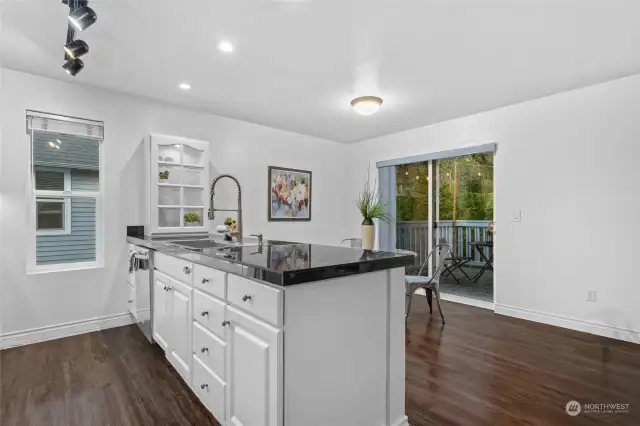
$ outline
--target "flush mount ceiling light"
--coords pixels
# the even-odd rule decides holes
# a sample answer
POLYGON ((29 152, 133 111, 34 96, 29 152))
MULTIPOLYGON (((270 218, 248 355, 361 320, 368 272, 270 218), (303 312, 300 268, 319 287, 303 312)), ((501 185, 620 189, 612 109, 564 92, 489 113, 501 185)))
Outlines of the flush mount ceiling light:
POLYGON ((89 49, 87 43, 82 40, 74 40, 64 46, 64 50, 69 57, 73 59, 76 59, 88 53, 89 49))
POLYGON ((191 85, 187 83, 181 83, 180 85, 179 83, 179 88, 186 91, 191 89, 191 85))
POLYGON ((86 29, 95 23, 97 19, 97 16, 94 10, 87 6, 85 1, 85 4, 72 10, 68 17, 70 22, 77 30, 82 31, 86 29))
POLYGON ((221 41, 218 45, 218 50, 224 53, 231 53, 234 51, 234 47, 232 43, 228 41, 224 40, 226 41, 221 41))
POLYGON ((383 101, 380 97, 372 96, 361 96, 353 99, 350 103, 356 112, 362 115, 371 115, 376 113, 380 107, 383 101))
POLYGON ((78 59, 70 59, 62 66, 69 75, 74 76, 84 68, 84 64, 82 60, 78 59))

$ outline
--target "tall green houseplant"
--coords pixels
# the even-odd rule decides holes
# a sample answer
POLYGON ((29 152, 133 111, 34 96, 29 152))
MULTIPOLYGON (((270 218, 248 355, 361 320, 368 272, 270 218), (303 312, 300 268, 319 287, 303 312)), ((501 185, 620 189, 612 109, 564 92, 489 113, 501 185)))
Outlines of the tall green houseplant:
POLYGON ((355 203, 363 218, 361 227, 362 239, 362 246, 366 249, 373 249, 375 224, 374 220, 377 219, 388 223, 391 218, 389 214, 385 212, 385 207, 380 198, 379 189, 377 185, 377 181, 374 181, 373 186, 370 182, 370 175, 368 171, 367 178, 363 190, 359 193, 355 203))

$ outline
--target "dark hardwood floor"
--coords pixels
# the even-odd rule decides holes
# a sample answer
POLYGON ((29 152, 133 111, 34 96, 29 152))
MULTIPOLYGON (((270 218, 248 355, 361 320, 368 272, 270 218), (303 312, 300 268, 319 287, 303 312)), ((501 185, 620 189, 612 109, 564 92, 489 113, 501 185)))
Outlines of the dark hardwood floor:
POLYGON ((162 350, 149 344, 135 326, 129 326, 0 351, 0 425, 5 426, 21 425, 108 426, 165 425, 219 425, 191 392, 165 358, 162 350))
MULTIPOLYGON (((417 297, 414 301, 407 336, 407 412, 412 426, 441 425, 563 425, 640 425, 640 346, 539 324, 496 315, 489 311, 443 301, 447 323, 443 328, 437 313, 429 320, 425 298, 417 297), (583 413, 571 418, 565 411, 566 402, 574 399, 582 403, 615 403, 630 404, 629 414, 607 414, 583 413)), ((60 425, 89 426, 114 425, 218 425, 166 361, 160 349, 149 345, 134 325, 11 349, 0 352, 0 425, 60 425)))
POLYGON ((442 326, 434 301, 434 314, 429 319, 426 298, 418 297, 414 299, 406 337, 406 371, 407 413, 411 426, 444 425, 468 425, 472 426, 519 425, 561 426, 570 425, 640 425, 640 345, 624 342, 494 314, 492 311, 443 301, 446 325, 442 326), (630 414, 579 414, 573 418, 565 412, 566 403, 572 400, 582 403, 615 403, 630 404, 630 414))

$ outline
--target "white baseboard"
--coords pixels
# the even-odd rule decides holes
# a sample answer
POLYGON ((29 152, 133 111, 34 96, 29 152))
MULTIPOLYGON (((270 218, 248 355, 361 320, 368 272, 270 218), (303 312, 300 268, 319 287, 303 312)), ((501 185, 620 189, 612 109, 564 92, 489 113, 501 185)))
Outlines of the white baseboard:
POLYGON ((495 313, 532 321, 551 325, 602 336, 634 343, 640 343, 640 331, 637 331, 599 323, 576 319, 568 317, 532 310, 495 303, 495 313))
POLYGON ((407 415, 403 416, 391 424, 391 426, 409 426, 408 419, 407 415))
POLYGON ((8 333, 0 335, 0 350, 8 348, 47 341, 105 329, 128 325, 133 323, 134 319, 130 313, 119 314, 95 318, 87 320, 77 321, 51 326, 37 328, 21 331, 8 333))
POLYGON ((442 300, 458 303, 464 304, 481 308, 485 309, 494 310, 494 303, 461 296, 443 293, 439 293, 442 300))
MULTIPOLYGON (((464 304, 491 310, 494 311, 494 303, 474 299, 450 294, 440 293, 441 300, 464 304)), ((424 289, 418 289, 415 294, 418 295, 426 296, 426 293, 424 289)))

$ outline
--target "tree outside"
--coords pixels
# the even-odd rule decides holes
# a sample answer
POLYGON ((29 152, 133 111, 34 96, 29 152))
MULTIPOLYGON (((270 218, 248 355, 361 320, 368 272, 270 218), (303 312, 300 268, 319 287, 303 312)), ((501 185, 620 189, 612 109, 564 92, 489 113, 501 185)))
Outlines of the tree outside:
MULTIPOLYGON (((464 156, 442 159, 437 162, 440 173, 440 209, 439 220, 453 220, 454 190, 454 173, 457 181, 456 214, 456 220, 493 220, 493 153, 480 153, 464 156)), ((396 210, 396 221, 422 221, 427 220, 428 204, 428 162, 423 162, 406 165, 396 166, 396 183, 397 187, 396 210)))

